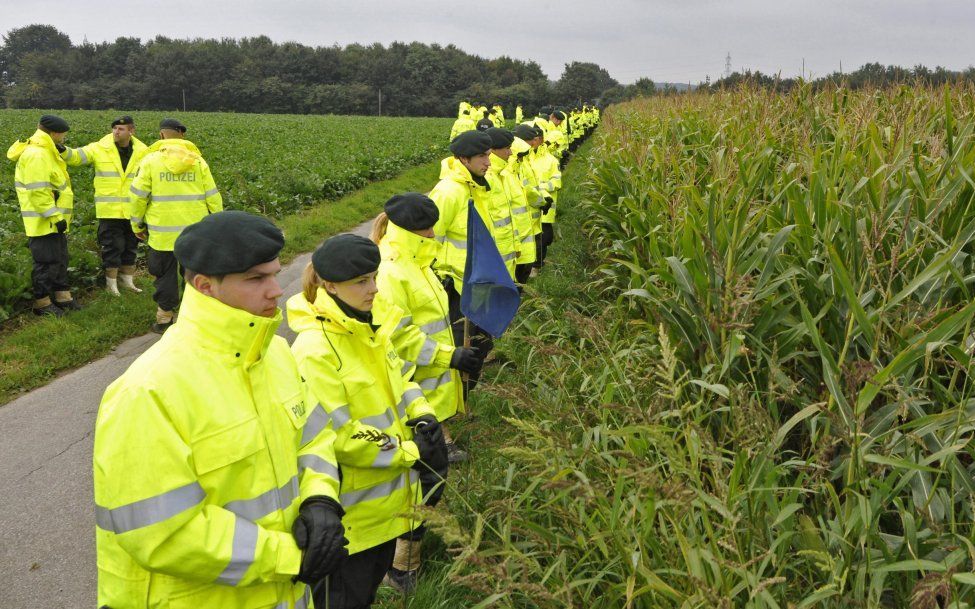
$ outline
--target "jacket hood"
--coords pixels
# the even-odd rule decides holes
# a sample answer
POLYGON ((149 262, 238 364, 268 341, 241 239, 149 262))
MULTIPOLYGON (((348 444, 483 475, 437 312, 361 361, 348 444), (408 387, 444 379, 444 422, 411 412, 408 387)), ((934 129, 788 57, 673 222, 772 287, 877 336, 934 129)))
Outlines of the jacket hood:
POLYGON ((466 185, 477 186, 469 170, 462 164, 458 158, 452 156, 446 158, 441 161, 441 166, 440 179, 448 179, 466 185))
POLYGON ((388 339, 404 314, 401 310, 386 301, 378 293, 375 299, 372 311, 374 323, 380 327, 375 331, 367 324, 346 316, 335 301, 321 286, 317 291, 314 303, 309 302, 302 291, 289 298, 286 305, 288 326, 295 332, 299 334, 306 331, 321 331, 332 334, 349 335, 357 335, 365 340, 375 336, 381 341, 388 339))
POLYGON ((282 320, 282 315, 279 308, 273 317, 256 316, 246 311, 229 306, 214 298, 202 294, 188 285, 185 290, 176 324, 163 338, 195 344, 208 350, 224 353, 230 362, 239 362, 245 365, 258 361, 264 356, 282 320))
POLYGON ((387 231, 379 246, 381 254, 383 260, 389 260, 393 261, 404 257, 421 267, 430 266, 441 248, 440 244, 436 239, 426 238, 398 226, 390 222, 387 226, 387 231))
POLYGON ((38 146, 47 150, 55 157, 58 163, 62 168, 66 168, 66 163, 61 159, 53 140, 50 135, 39 129, 32 136, 25 140, 19 140, 14 142, 8 149, 7 154, 7 158, 15 162, 19 159, 29 146, 33 145, 38 146))
POLYGON ((198 148, 190 141, 183 139, 166 139, 157 141, 149 148, 149 152, 159 152, 162 157, 163 163, 169 171, 179 174, 184 173, 192 168, 202 157, 198 148))

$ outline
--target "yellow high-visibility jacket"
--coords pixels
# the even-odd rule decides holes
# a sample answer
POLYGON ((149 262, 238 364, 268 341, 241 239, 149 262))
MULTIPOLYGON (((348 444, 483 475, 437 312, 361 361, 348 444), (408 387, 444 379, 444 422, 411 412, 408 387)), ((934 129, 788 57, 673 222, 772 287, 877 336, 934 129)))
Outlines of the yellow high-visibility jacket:
POLYGON ((448 312, 448 296, 431 266, 440 249, 440 244, 434 239, 425 238, 390 222, 379 246, 382 258, 377 277, 377 284, 382 295, 407 315, 400 321, 391 338, 398 354, 405 361, 404 368, 416 366, 413 379, 423 391, 438 420, 443 421, 464 410, 463 391, 459 373, 449 367, 455 348, 448 312))
POLYGON ((131 138, 133 150, 126 168, 121 166, 121 160, 112 135, 110 132, 100 140, 79 148, 68 148, 60 155, 69 166, 94 164, 95 175, 93 183, 96 217, 100 219, 125 219, 129 217, 125 212, 125 205, 129 200, 129 189, 140 163, 148 151, 148 147, 134 136, 131 138))
POLYGON ((135 232, 149 230, 148 245, 158 251, 172 251, 176 239, 184 228, 200 220, 210 213, 223 211, 222 198, 215 184, 209 167, 194 144, 185 139, 164 139, 156 142, 149 148, 130 187, 130 195, 125 211, 135 232))
POLYGON ((545 146, 541 145, 535 150, 532 161, 535 173, 539 180, 538 186, 539 192, 549 194, 553 200, 552 207, 541 218, 541 223, 555 223, 558 194, 562 186, 561 173, 558 160, 553 156, 545 146))
POLYGON ((456 119, 451 129, 450 138, 451 142, 458 134, 468 131, 476 129, 476 124, 467 113, 462 113, 462 115, 456 119))
POLYGON ((518 237, 514 224, 514 210, 517 205, 515 198, 516 192, 522 189, 516 178, 513 183, 511 178, 501 174, 507 167, 507 161, 491 153, 491 166, 485 176, 491 186, 490 199, 491 204, 489 209, 492 233, 500 254, 506 265, 512 278, 514 278, 515 267, 520 250, 518 237))
POLYGON ((290 533, 302 500, 319 494, 337 499, 339 474, 333 448, 335 437, 324 411, 310 396, 284 339, 274 336, 282 316, 260 317, 226 305, 187 286, 178 322, 106 390, 96 418, 93 459, 99 606, 126 609, 166 607, 172 609, 280 607, 298 609, 309 606, 306 586, 291 581, 299 571, 302 554, 290 533))
MULTIPOLYGON (((529 205, 526 188, 529 181, 523 174, 522 164, 527 163, 531 148, 522 138, 515 137, 511 146, 512 153, 509 157, 507 165, 501 172, 502 177, 509 181, 509 194, 512 198, 512 213, 518 246, 519 256, 515 259, 518 265, 533 263, 537 260, 532 219, 532 209, 529 205)), ((538 199, 539 195, 532 191, 533 201, 538 199)))
POLYGON ((440 180, 429 193, 429 197, 434 201, 439 210, 439 218, 434 227, 437 240, 442 243, 442 248, 436 260, 434 268, 441 277, 453 277, 455 288, 458 294, 462 292, 462 282, 466 265, 468 202, 472 198, 476 207, 489 231, 493 231, 493 224, 490 219, 490 200, 489 183, 485 180, 484 185, 478 184, 457 157, 449 157, 441 161, 440 180))
POLYGON ((423 500, 417 470, 411 469, 420 456, 407 420, 434 413, 417 383, 408 380, 409 370, 395 351, 391 338, 404 313, 377 295, 372 312, 376 330, 367 324, 347 317, 324 289, 319 289, 314 303, 310 303, 301 292, 289 299, 287 305, 288 324, 298 335, 292 346, 300 371, 315 397, 325 408, 336 434, 335 453, 342 472, 340 502, 346 511, 343 521, 349 553, 356 553, 384 543, 416 528, 423 520, 406 516, 423 500))
POLYGON ((519 124, 523 122, 524 116, 522 107, 519 103, 515 109, 515 124, 519 124))
POLYGON ((50 135, 39 129, 27 140, 13 142, 7 152, 8 159, 16 162, 14 184, 27 237, 38 237, 57 232, 56 223, 65 219, 70 229, 73 212, 73 193, 65 163, 61 158, 50 135))
POLYGON ((537 150, 543 148, 539 145, 539 149, 532 150, 523 156, 519 164, 523 187, 529 207, 533 237, 542 232, 541 223, 542 213, 540 208, 545 204, 544 194, 548 191, 542 190, 540 186, 543 176, 538 173, 535 159, 537 150))

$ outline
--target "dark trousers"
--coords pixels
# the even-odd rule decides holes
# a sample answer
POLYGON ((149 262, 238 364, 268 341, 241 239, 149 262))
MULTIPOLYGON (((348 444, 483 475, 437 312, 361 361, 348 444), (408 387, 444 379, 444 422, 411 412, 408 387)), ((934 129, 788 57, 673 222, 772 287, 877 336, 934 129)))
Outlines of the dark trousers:
MULTIPOLYGON (((464 345, 464 317, 460 308, 461 297, 451 282, 445 283, 445 287, 448 297, 448 309, 455 345, 459 347, 464 345)), ((469 335, 471 347, 477 351, 480 358, 484 359, 493 348, 494 344, 493 338, 485 331, 474 324, 469 323, 469 335)), ((464 384, 464 395, 465 401, 469 392, 475 388, 481 373, 469 374, 468 382, 464 384)))
POLYGON ((153 298, 159 308, 166 311, 174 311, 180 301, 178 275, 178 264, 173 251, 160 251, 148 248, 146 259, 149 273, 154 277, 154 289, 153 298))
POLYGON ((518 284, 523 284, 527 283, 530 277, 531 270, 533 266, 533 263, 528 263, 524 264, 520 264, 516 265, 515 274, 515 279, 518 284))
POLYGON ((101 253, 102 263, 102 268, 118 268, 124 266, 131 266, 135 264, 138 245, 139 241, 133 232, 129 220, 123 219, 99 219, 97 238, 101 253))
POLYGON ((548 252, 548 249, 554 241, 554 225, 551 223, 546 223, 542 222, 542 232, 536 236, 536 243, 537 259, 535 263, 535 267, 541 269, 548 252))
POLYGON ((66 235, 61 233, 53 233, 38 237, 29 237, 27 246, 33 258, 32 281, 33 296, 36 300, 51 296, 57 291, 66 291, 70 290, 67 271, 68 263, 68 249, 66 235))
POLYGON ((396 538, 378 546, 350 555, 338 570, 312 586, 314 607, 321 609, 368 609, 375 600, 377 590, 385 575, 392 565, 396 547, 396 538))

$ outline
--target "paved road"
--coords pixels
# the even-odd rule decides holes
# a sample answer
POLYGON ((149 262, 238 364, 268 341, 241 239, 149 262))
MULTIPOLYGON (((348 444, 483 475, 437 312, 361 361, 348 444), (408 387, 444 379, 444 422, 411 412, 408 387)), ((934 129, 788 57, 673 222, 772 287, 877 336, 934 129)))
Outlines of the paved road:
MULTIPOLYGON (((116 348, 110 355, 61 377, 46 386, 33 391, 0 408, 0 609, 86 609, 95 607, 95 580, 94 518, 91 463, 93 425, 102 393, 137 357, 159 338, 153 333, 126 341, 116 348)), ((279 278, 286 297, 301 291, 301 274, 311 255, 306 254, 297 258, 283 270, 279 278)), ((278 333, 291 341, 294 336, 283 323, 278 333)), ((365 223, 353 231, 368 236, 370 223, 365 223)))

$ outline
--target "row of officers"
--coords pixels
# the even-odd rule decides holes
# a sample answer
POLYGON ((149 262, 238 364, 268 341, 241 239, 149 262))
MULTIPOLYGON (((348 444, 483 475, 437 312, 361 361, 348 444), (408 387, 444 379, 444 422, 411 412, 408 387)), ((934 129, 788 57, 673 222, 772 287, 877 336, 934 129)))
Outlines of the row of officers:
MULTIPOLYGON (((117 175, 101 175, 96 148, 119 149, 114 124, 112 138, 80 148, 58 148, 68 127, 45 118, 17 157, 47 151, 52 167, 48 176, 28 175, 18 161, 17 186, 29 238, 66 234, 70 217, 70 188, 65 166, 75 161, 96 164, 96 195, 98 203, 121 203, 124 226, 154 252, 167 252, 186 283, 181 299, 176 285, 164 336, 106 390, 96 420, 93 461, 99 608, 362 608, 371 606, 382 581, 405 591, 415 585, 424 528, 422 513, 443 496, 449 465, 467 457, 450 439, 446 422, 465 409, 466 390, 474 384, 491 345, 489 338, 473 326, 473 346, 465 346, 459 302, 466 259, 468 200, 472 200, 513 275, 523 284, 546 255, 545 223, 551 228, 561 180, 558 163, 538 123, 464 131, 451 141, 451 155, 442 161, 440 180, 428 194, 406 193, 392 197, 375 220, 371 239, 345 234, 326 239, 303 272, 303 291, 287 299, 287 319, 297 336, 291 347, 274 333, 282 321, 279 255, 285 236, 267 219, 237 211, 220 211, 219 194, 198 151, 182 137, 186 127, 163 121, 160 141, 177 140, 176 148, 154 144, 138 164, 113 158, 117 175), (130 180, 129 194, 99 194, 98 179, 130 180), (32 184, 46 179, 50 201, 41 207, 32 184), (197 203, 198 217, 189 219, 189 203, 197 203)), ((129 283, 133 269, 119 260, 116 287, 129 283)), ((51 307, 66 303, 56 290, 51 307)))

